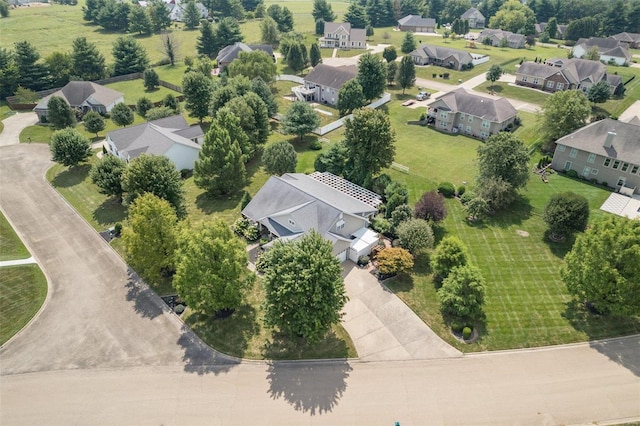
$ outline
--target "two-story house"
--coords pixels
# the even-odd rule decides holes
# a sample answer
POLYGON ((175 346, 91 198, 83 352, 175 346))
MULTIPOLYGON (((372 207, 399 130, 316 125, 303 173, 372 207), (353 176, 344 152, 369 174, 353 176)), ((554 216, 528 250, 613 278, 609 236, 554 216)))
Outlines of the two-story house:
POLYGON ((460 18, 469 21, 469 28, 474 29, 481 29, 485 27, 485 23, 486 19, 482 13, 476 8, 472 7, 463 13, 460 18))
POLYGON ((611 119, 605 119, 587 125, 557 140, 551 168, 560 171, 575 170, 579 175, 589 180, 594 179, 598 182, 620 190, 626 188, 631 193, 640 193, 640 126, 611 119))
POLYGON ((358 70, 357 65, 343 66, 336 67, 324 64, 318 64, 311 72, 304 77, 304 85, 291 88, 292 92, 301 100, 323 103, 333 105, 337 105, 339 92, 343 85, 357 76, 358 70))
POLYGON ((491 40, 491 45, 497 47, 501 47, 504 39, 506 39, 507 47, 519 49, 525 47, 526 39, 524 35, 498 29, 486 29, 481 31, 477 39, 478 43, 487 44, 487 39, 491 40))
POLYGON ((366 30, 364 29, 352 28, 349 22, 340 23, 332 22, 326 22, 324 25, 324 35, 319 40, 320 47, 327 48, 354 49, 366 49, 366 30))
POLYGON ((494 134, 511 128, 517 116, 517 110, 504 98, 494 99, 469 93, 463 87, 440 96, 428 106, 427 123, 439 130, 454 133, 458 133, 481 139, 485 139, 494 134))
MULTIPOLYGON (((245 217, 258 224, 262 231, 267 230, 272 240, 292 241, 314 230, 333 244, 333 253, 342 261, 349 259, 356 262, 360 256, 369 255, 373 247, 378 244, 378 233, 368 229, 369 222, 377 212, 377 208, 382 202, 380 196, 331 173, 314 172, 310 175, 299 173, 288 173, 281 176, 271 176, 242 212, 245 217)), ((270 243, 262 247, 268 249, 270 243)))
POLYGON ((534 88, 552 93, 564 90, 581 90, 585 92, 594 84, 603 80, 609 83, 612 94, 622 89, 622 81, 621 76, 607 73, 607 68, 602 62, 575 58, 569 59, 555 58, 547 61, 543 64, 528 61, 521 64, 516 73, 516 85, 534 88))

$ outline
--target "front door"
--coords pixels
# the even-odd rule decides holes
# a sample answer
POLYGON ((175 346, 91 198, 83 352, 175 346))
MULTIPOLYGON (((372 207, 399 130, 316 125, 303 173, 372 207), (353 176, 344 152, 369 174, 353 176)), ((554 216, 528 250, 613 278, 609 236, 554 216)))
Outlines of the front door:
POLYGON ((585 178, 587 178, 589 175, 591 171, 591 168, 587 166, 585 166, 582 173, 585 178))

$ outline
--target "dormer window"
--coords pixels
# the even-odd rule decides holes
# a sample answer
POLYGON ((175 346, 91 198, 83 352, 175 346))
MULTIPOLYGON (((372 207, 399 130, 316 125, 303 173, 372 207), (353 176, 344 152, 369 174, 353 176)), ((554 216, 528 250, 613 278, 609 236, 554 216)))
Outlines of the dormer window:
POLYGON ((339 220, 336 224, 336 228, 337 230, 341 230, 343 229, 345 225, 345 221, 343 220, 339 220))

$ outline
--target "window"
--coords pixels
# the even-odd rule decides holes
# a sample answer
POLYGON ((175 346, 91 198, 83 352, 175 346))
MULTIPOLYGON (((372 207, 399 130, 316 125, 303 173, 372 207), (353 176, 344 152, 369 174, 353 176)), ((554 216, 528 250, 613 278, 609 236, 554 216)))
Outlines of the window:
POLYGON ((598 169, 591 169, 591 174, 595 176, 596 175, 598 175, 598 169))
POLYGON ((561 144, 558 144, 557 146, 557 150, 560 152, 564 152, 566 150, 566 146, 561 144))
POLYGON ((343 220, 339 220, 336 224, 336 228, 337 230, 341 230, 343 229, 345 225, 345 221, 343 220))
POLYGON ((609 167, 611 163, 611 159, 610 158, 606 158, 603 163, 604 168, 605 167, 609 167))
POLYGON ((554 82, 552 81, 547 81, 546 83, 546 87, 551 88, 555 87, 554 86, 554 82))
POLYGON ((592 153, 590 153, 587 162, 589 163, 593 163, 595 162, 596 154, 592 153))
POLYGON ((638 174, 637 173, 640 167, 637 165, 633 165, 630 173, 634 174, 638 174))
POLYGON ((460 120, 463 121, 465 120, 465 115, 466 114, 462 113, 460 115, 460 120))
POLYGON ((614 160, 612 167, 612 168, 617 170, 618 169, 620 165, 620 161, 618 160, 614 160))
POLYGON ((440 114, 440 118, 445 119, 449 118, 448 117, 448 115, 447 111, 445 111, 441 110, 440 114))
POLYGON ((467 126, 466 128, 466 132, 467 134, 471 134, 472 131, 471 126, 467 126))
POLYGON ((566 171, 571 170, 572 164, 572 162, 570 161, 566 161, 564 168, 566 171))
POLYGON ((534 78, 533 83, 533 84, 537 85, 539 84, 539 80, 538 78, 534 78))
POLYGON ((447 122, 442 121, 438 122, 440 123, 440 127, 446 128, 447 126, 447 122))
POLYGON ((591 170, 592 169, 588 166, 585 166, 583 169, 583 173, 582 173, 584 177, 586 177, 590 174, 591 170))
POLYGON ((626 172, 628 170, 629 164, 627 163, 623 163, 621 169, 622 172, 626 172))
POLYGON ((577 149, 573 148, 572 148, 570 152, 570 155, 568 155, 572 158, 576 158, 577 154, 577 149))
POLYGON ((556 88, 559 91, 564 89, 564 84, 562 83, 557 83, 556 88))
POLYGON ((482 123, 482 127, 488 129, 490 126, 490 122, 487 120, 483 120, 482 123))
POLYGON ((527 82, 527 76, 522 76, 522 80, 520 81, 527 82))
POLYGON ((482 139, 486 139, 488 137, 488 133, 484 131, 483 130, 480 134, 480 135, 482 139))
POLYGON ((473 116, 469 116, 468 121, 469 123, 473 123, 473 116))
POLYGON ((624 186, 626 181, 626 178, 622 177, 619 177, 617 184, 617 186, 624 186))

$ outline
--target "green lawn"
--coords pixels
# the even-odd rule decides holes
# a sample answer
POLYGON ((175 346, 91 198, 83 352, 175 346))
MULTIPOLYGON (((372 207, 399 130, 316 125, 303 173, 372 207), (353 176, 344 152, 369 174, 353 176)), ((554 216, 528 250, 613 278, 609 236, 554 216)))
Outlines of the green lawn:
POLYGON ((124 93, 125 104, 126 103, 134 106, 139 98, 146 97, 153 102, 162 101, 169 93, 177 97, 181 94, 165 87, 161 86, 151 91, 147 91, 144 86, 144 82, 141 78, 135 80, 124 81, 115 83, 111 83, 106 86, 114 90, 124 93))
POLYGON ((182 85, 182 80, 187 67, 183 62, 178 62, 175 66, 168 65, 160 66, 154 68, 158 75, 161 80, 180 86, 182 85))
POLYGON ((495 95, 514 99, 530 103, 539 105, 541 106, 550 94, 536 90, 522 87, 518 87, 510 85, 504 82, 497 82, 493 83, 486 81, 473 89, 482 92, 486 92, 493 91, 495 95))
POLYGON ((19 259, 24 259, 30 257, 30 253, 23 244, 13 229, 4 215, 0 212, 0 261, 19 259))
POLYGON ((26 325, 37 312, 46 298, 47 290, 46 278, 37 265, 6 266, 0 269, 0 306, 2 306, 2 315, 0 315, 0 346, 6 342, 26 325))

